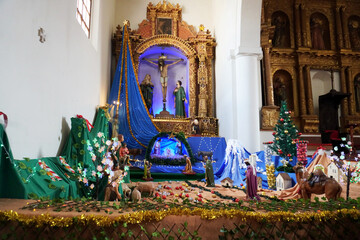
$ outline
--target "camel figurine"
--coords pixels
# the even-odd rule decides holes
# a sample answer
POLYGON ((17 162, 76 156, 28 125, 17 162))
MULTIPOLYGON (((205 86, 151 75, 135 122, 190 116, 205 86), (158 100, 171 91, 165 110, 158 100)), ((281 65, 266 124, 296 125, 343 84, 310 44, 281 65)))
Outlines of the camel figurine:
POLYGON ((311 193, 318 194, 324 194, 325 192, 325 196, 328 200, 332 199, 335 200, 339 198, 342 191, 342 187, 340 185, 335 179, 327 177, 323 171, 323 166, 319 165, 315 166, 313 173, 309 174, 304 166, 300 164, 296 164, 293 168, 296 174, 296 178, 298 183, 300 187, 300 194, 302 198, 307 199, 311 199, 311 193))

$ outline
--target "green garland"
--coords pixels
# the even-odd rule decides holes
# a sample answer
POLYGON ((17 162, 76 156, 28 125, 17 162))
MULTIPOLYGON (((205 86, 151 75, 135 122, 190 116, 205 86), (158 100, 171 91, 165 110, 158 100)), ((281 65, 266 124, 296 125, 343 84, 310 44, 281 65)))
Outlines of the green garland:
MULTIPOLYGON (((148 159, 151 163, 155 164, 164 165, 168 165, 179 166, 184 165, 186 164, 186 160, 185 158, 177 160, 171 159, 171 162, 170 159, 151 158, 150 155, 153 146, 158 138, 163 137, 169 136, 173 132, 160 132, 160 133, 154 136, 150 141, 147 148, 146 147, 145 159, 148 159)), ((192 164, 196 162, 189 144, 187 141, 185 136, 183 132, 178 132, 180 133, 174 134, 174 135, 176 139, 180 140, 182 144, 184 144, 187 150, 192 164)))

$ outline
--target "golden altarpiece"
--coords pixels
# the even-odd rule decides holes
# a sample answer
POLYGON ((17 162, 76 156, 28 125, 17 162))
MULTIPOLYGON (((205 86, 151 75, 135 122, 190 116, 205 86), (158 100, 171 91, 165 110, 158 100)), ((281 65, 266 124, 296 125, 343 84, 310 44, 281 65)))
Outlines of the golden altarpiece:
MULTIPOLYGON (((276 123, 279 109, 279 103, 281 99, 286 99, 293 118, 298 127, 305 133, 319 133, 319 117, 314 114, 314 108, 310 70, 313 69, 339 72, 341 89, 342 93, 352 94, 341 102, 341 127, 344 132, 347 124, 360 124, 360 0, 319 0, 315 1, 309 0, 264 0, 262 8, 261 29, 261 43, 263 51, 263 85, 264 100, 261 112, 262 118, 262 129, 272 129, 276 123)), ((360 128, 355 128, 358 133, 360 128)))
MULTIPOLYGON (((187 24, 182 18, 182 9, 177 3, 175 6, 165 1, 155 4, 150 2, 147 7, 147 18, 141 22, 136 30, 130 30, 130 38, 135 70, 137 73, 139 68, 139 58, 146 50, 154 46, 161 46, 174 47, 181 51, 189 63, 188 75, 189 97, 188 118, 172 118, 156 117, 152 120, 162 132, 183 132, 187 135, 191 135, 191 128, 192 120, 198 119, 202 136, 218 136, 218 121, 215 117, 214 86, 214 71, 213 66, 215 49, 216 43, 210 32, 201 25, 198 33, 195 27, 187 24), (161 28, 166 25, 170 27, 161 28)), ((122 34, 122 29, 119 24, 113 38, 113 54, 117 62, 121 50, 122 34)))

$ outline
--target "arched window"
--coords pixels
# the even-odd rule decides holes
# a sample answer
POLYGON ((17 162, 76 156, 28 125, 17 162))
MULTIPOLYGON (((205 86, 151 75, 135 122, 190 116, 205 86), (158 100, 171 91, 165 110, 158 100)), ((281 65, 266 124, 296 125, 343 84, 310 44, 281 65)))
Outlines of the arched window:
POLYGON ((83 30, 88 38, 90 37, 90 32, 91 14, 91 10, 92 0, 77 0, 77 8, 76 17, 83 30))

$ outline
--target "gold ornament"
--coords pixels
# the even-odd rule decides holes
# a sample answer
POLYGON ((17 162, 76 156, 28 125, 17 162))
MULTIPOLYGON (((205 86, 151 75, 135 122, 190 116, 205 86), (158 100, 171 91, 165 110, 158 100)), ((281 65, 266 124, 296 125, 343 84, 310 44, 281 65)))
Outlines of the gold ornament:
POLYGON ((285 131, 283 132, 287 134, 288 132, 288 130, 283 130, 285 131))

